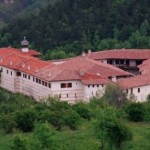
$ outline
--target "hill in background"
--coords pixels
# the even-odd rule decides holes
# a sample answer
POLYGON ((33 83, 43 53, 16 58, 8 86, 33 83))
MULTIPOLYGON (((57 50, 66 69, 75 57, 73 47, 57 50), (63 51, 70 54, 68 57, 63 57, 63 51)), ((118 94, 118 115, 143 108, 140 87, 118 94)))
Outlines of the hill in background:
POLYGON ((27 12, 31 12, 38 13, 40 8, 46 5, 50 2, 53 2, 53 0, 0 0, 0 28, 2 28, 12 20, 16 18, 22 14, 27 12))
MULTIPOLYGON (((1 30, 0 37, 0 47, 12 45, 14 47, 19 47, 20 42, 24 35, 30 42, 30 48, 39 50, 45 55, 44 58, 49 59, 63 58, 81 54, 81 52, 90 49, 94 51, 108 49, 133 48, 150 48, 150 5, 149 0, 138 1, 134 0, 127 1, 125 0, 85 0, 58 0, 49 1, 50 3, 46 0, 43 1, 37 0, 28 1, 30 0, 24 0, 17 4, 17 0, 15 5, 13 2, 14 7, 13 12, 10 16, 6 15, 7 17, 12 18, 9 22, 7 26, 1 30), (15 8, 19 7, 19 12, 15 8), (16 17, 15 13, 20 15, 16 17), (41 8, 42 4, 44 6, 41 8)), ((7 22, 10 19, 6 19, 7 22)))

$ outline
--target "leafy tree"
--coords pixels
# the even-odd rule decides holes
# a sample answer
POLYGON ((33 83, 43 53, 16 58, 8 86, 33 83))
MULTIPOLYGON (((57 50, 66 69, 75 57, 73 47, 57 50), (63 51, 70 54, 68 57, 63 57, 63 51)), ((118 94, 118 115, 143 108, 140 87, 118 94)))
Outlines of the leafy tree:
POLYGON ((74 105, 73 108, 81 117, 85 119, 90 120, 92 116, 92 114, 90 110, 87 106, 87 105, 82 103, 78 103, 74 105))
POLYGON ((108 109, 103 109, 105 110, 102 110, 96 123, 96 125, 95 129, 97 137, 101 140, 101 149, 103 150, 109 147, 109 148, 113 149, 113 147, 119 150, 121 150, 122 146, 122 143, 128 140, 131 140, 132 136, 131 132, 129 130, 124 124, 119 121, 117 117, 116 117, 114 112, 108 109), (108 143, 108 147, 107 145, 108 143))
POLYGON ((35 121, 37 117, 35 112, 32 110, 25 110, 17 112, 15 116, 16 120, 17 127, 24 132, 29 132, 33 130, 35 121))
POLYGON ((105 92, 102 98, 110 104, 113 105, 119 106, 121 105, 127 100, 126 93, 122 92, 124 91, 118 86, 120 85, 108 84, 106 87, 105 92))
POLYGON ((54 131, 51 129, 50 129, 49 125, 45 123, 46 124, 37 124, 35 127, 33 134, 34 138, 36 138, 38 143, 38 149, 46 150, 47 149, 54 149, 52 148, 54 145, 54 141, 53 137, 54 135, 54 131))
POLYGON ((139 121, 143 121, 144 120, 145 110, 144 105, 141 103, 132 103, 128 105, 126 109, 127 114, 129 119, 132 121, 137 121, 135 122, 139 121))
POLYGON ((74 130, 77 129, 77 128, 79 125, 80 116, 74 111, 70 109, 71 110, 69 110, 65 113, 64 118, 65 125, 69 126, 70 128, 70 129, 74 130))
POLYGON ((1 129, 2 127, 4 129, 6 133, 12 133, 14 128, 16 127, 16 123, 14 117, 14 115, 12 114, 8 114, 6 115, 1 115, 0 120, 1 129))

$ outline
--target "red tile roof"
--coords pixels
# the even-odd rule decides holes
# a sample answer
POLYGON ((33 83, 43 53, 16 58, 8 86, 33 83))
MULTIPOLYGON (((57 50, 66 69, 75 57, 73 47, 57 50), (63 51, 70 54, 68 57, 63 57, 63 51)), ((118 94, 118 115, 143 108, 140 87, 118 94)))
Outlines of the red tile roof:
POLYGON ((140 65, 138 67, 141 72, 145 74, 149 73, 150 75, 150 59, 149 59, 147 60, 146 60, 140 65))
MULTIPOLYGON (((23 53, 15 49, 11 48, 1 48, 0 51, 0 65, 6 67, 17 70, 19 70, 26 73, 34 75, 36 71, 37 70, 38 70, 48 65, 50 66, 50 63, 49 63, 45 61, 43 61, 30 55, 28 55, 25 53, 23 53)), ((51 64, 52 66, 52 63, 51 64)))
POLYGON ((102 51, 92 52, 91 54, 87 54, 86 56, 91 59, 97 60, 112 59, 137 59, 135 60, 140 59, 150 59, 150 49, 117 49, 115 50, 110 50, 102 51))
POLYGON ((78 57, 73 58, 62 64, 60 64, 61 68, 67 69, 70 70, 82 70, 89 73, 95 74, 99 74, 104 77, 119 76, 126 76, 131 75, 131 74, 116 67, 108 64, 106 64, 92 60, 86 57, 82 56, 78 57))
POLYGON ((139 75, 137 76, 124 79, 118 80, 118 84, 124 89, 128 89, 132 88, 137 87, 148 85, 150 85, 150 74, 146 74, 148 75, 139 75))
POLYGON ((0 51, 4 51, 2 52, 7 51, 6 53, 10 52, 8 53, 14 53, 21 54, 25 56, 25 55, 30 56, 36 56, 41 55, 41 53, 34 50, 29 50, 29 52, 22 52, 21 49, 14 48, 8 47, 4 48, 0 48, 0 51))
POLYGON ((80 56, 78 57, 72 58, 65 62, 64 63, 55 65, 51 62, 47 62, 21 52, 16 49, 10 48, 1 48, 0 51, 0 65, 27 73, 47 81, 62 81, 75 80, 79 80, 85 84, 104 84, 109 82, 107 77, 116 76, 127 76, 131 75, 131 74, 113 66, 92 60, 88 58, 80 56))
POLYGON ((93 84, 106 84, 111 82, 107 79, 101 76, 87 73, 81 78, 82 83, 86 85, 90 84, 88 85, 93 84))

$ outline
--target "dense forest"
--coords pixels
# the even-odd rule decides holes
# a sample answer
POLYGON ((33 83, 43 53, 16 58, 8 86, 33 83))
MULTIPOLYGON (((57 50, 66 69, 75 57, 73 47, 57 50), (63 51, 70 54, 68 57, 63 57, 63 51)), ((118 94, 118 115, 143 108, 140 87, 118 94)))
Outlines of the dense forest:
POLYGON ((144 0, 140 1, 132 0, 129 1, 125 0, 83 0, 59 0, 54 2, 56 3, 46 5, 40 9, 38 14, 36 13, 25 13, 19 17, 15 18, 5 27, 1 30, 0 45, 1 47, 10 45, 18 47, 23 36, 26 36, 30 43, 30 48, 37 49, 44 54, 46 59, 62 58, 79 54, 83 51, 90 49, 94 51, 98 50, 120 48, 150 48, 150 5, 149 0, 144 0))
POLYGON ((38 14, 39 10, 43 7, 49 3, 53 3, 55 1, 53 0, 41 0, 43 1, 39 0, 0 0, 0 29, 2 29, 5 25, 9 24, 10 21, 17 18, 18 17, 25 13, 27 13, 31 12, 35 14, 38 14))

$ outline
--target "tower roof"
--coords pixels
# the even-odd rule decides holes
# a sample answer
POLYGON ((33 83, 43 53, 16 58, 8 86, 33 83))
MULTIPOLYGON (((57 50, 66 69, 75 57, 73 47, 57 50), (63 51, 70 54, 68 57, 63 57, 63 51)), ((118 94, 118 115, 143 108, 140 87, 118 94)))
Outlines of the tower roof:
POLYGON ((24 35, 24 39, 21 43, 22 46, 28 46, 29 42, 27 41, 25 36, 24 35))

